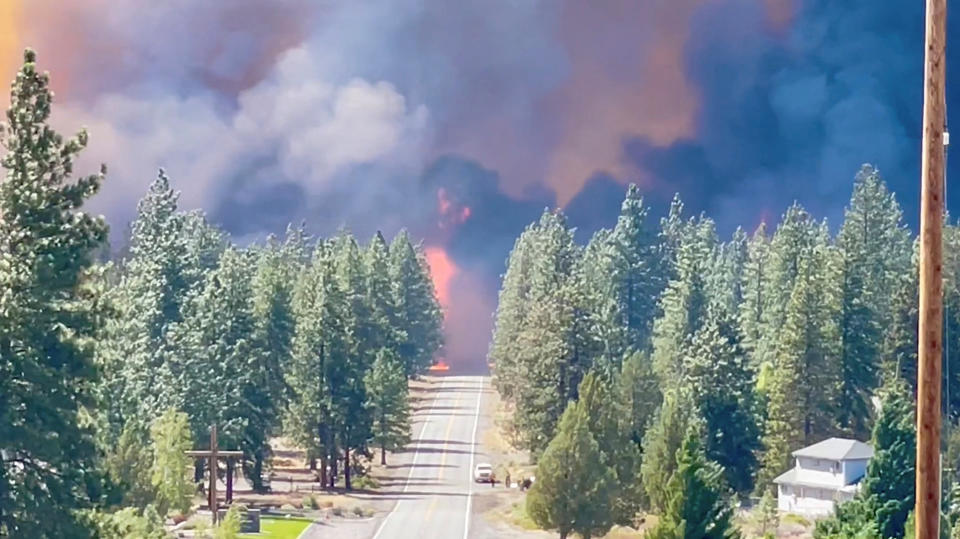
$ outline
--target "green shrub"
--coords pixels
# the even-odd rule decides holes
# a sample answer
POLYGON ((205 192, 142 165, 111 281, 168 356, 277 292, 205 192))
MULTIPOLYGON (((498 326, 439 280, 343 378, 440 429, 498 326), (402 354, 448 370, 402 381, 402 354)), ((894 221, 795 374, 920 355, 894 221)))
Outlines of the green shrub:
POLYGON ((338 506, 333 506, 332 511, 333 515, 338 516, 338 517, 343 516, 343 511, 342 507, 338 506))
POLYGON ((366 490, 378 488, 379 484, 374 478, 367 475, 358 476, 358 477, 352 481, 354 487, 357 488, 366 490))
POLYGON ((302 506, 307 509, 314 509, 318 508, 318 504, 316 499, 314 495, 310 493, 310 495, 304 497, 302 502, 302 506))
POLYGON ((228 510, 222 522, 219 523, 214 533, 214 539, 238 539, 242 524, 242 513, 245 509, 238 505, 232 505, 228 510))

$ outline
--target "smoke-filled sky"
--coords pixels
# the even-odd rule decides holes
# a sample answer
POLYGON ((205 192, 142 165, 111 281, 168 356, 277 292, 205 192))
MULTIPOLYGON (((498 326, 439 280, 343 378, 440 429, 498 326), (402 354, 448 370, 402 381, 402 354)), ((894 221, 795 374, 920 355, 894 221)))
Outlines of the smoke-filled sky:
POLYGON ((638 182, 657 212, 678 191, 692 211, 713 215, 723 231, 777 217, 793 199, 835 223, 840 219, 858 166, 874 162, 900 197, 911 226, 917 221, 923 46, 923 2, 883 0, 459 0, 165 0, 0 0, 0 70, 10 79, 25 45, 34 48, 56 91, 55 123, 67 132, 86 125, 92 137, 84 164, 108 163, 108 184, 93 205, 108 217, 120 242, 137 200, 161 165, 167 169, 187 208, 201 207, 240 240, 282 230, 289 221, 305 220, 314 232, 327 234, 344 224, 362 237, 406 227, 425 240, 446 307, 451 359, 483 357, 499 276, 516 235, 547 206, 562 205, 583 234, 613 223, 627 182, 638 182))

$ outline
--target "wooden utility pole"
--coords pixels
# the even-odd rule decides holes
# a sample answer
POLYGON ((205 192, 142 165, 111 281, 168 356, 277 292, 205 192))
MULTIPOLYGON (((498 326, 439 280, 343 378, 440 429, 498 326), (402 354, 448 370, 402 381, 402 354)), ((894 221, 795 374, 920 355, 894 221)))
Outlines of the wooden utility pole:
POLYGON ((925 49, 921 197, 921 243, 919 297, 919 338, 916 483, 916 539, 938 539, 940 515, 939 466, 941 415, 941 377, 943 306, 942 297, 942 242, 944 179, 945 74, 946 0, 926 0, 925 49))
MULTIPOLYGON (((229 459, 235 457, 242 457, 243 451, 233 451, 219 450, 217 439, 217 429, 215 423, 210 430, 210 449, 206 451, 187 451, 186 454, 193 457, 205 458, 209 458, 209 479, 208 504, 212 514, 212 521, 215 525, 218 521, 217 482, 218 459, 222 457, 229 459)), ((232 468, 228 463, 228 476, 227 480, 228 492, 227 494, 228 502, 232 501, 232 468)))

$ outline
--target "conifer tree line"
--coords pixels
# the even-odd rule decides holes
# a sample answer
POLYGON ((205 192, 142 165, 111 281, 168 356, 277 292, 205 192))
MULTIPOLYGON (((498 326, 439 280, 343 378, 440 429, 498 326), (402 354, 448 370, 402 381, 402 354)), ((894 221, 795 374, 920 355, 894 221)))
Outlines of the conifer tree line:
MULTIPOLYGON (((550 482, 557 452, 575 445, 594 448, 613 476, 595 476, 592 480, 615 485, 616 501, 625 511, 608 513, 609 522, 626 522, 634 509, 667 514, 686 502, 675 499, 675 492, 699 484, 721 497, 769 497, 773 479, 792 466, 790 452, 834 435, 870 441, 878 424, 878 405, 884 384, 898 382, 915 392, 917 309, 917 247, 896 200, 875 168, 865 164, 855 176, 851 200, 836 231, 795 202, 776 223, 764 223, 752 231, 738 228, 730 238, 720 239, 714 222, 705 215, 687 215, 678 196, 665 217, 655 224, 638 188, 630 185, 614 228, 597 232, 584 247, 574 242, 574 231, 561 211, 546 211, 519 236, 507 261, 489 354, 495 385, 511 412, 510 430, 535 459, 545 459, 528 508, 549 527, 563 530, 538 499, 556 487, 550 482), (599 382, 614 399, 586 399, 599 382), (579 413, 610 418, 610 424, 568 418, 579 413), (700 479, 677 477, 693 468, 700 479), (627 433, 612 443, 614 431, 627 433)), ((945 232, 945 289, 948 361, 944 383, 950 395, 944 409, 955 425, 960 408, 960 227, 948 221, 945 232)), ((948 483, 956 481, 957 462, 950 461, 948 483)), ((713 509, 716 519, 727 520, 724 511, 713 509)), ((660 536, 685 536, 675 530, 660 536)), ((892 527, 902 533, 903 520, 892 527)), ((578 487, 582 495, 595 491, 578 487)))
POLYGON ((159 410, 176 409, 188 415, 193 439, 202 448, 210 425, 218 424, 220 443, 243 450, 243 472, 256 489, 262 489, 270 437, 286 433, 324 465, 320 469, 325 484, 332 486, 340 473, 350 487, 351 456, 374 447, 382 452, 404 446, 409 423, 406 407, 406 378, 426 372, 441 344, 441 316, 424 254, 403 231, 389 244, 379 232, 364 246, 344 230, 329 239, 310 239, 301 228, 289 227, 285 239, 270 237, 265 244, 242 248, 231 244, 226 235, 208 222, 202 213, 178 211, 176 194, 162 169, 140 204, 131 231, 127 256, 107 266, 105 278, 111 284, 103 300, 109 312, 100 333, 96 356, 101 365, 102 434, 108 446, 129 431, 143 439, 159 410))
POLYGON ((196 486, 185 473, 193 462, 183 451, 206 447, 209 425, 218 425, 220 446, 243 450, 242 469, 256 490, 265 487, 271 436, 288 435, 320 463, 326 485, 342 478, 349 489, 358 458, 402 448, 409 434, 407 380, 426 371, 442 344, 442 316, 422 249, 403 231, 389 242, 379 233, 363 245, 345 230, 330 238, 310 238, 302 227, 289 227, 285 237, 240 247, 198 211, 181 211, 176 192, 162 169, 140 202, 122 255, 109 261, 106 222, 83 211, 83 206, 105 183, 106 168, 91 176, 75 176, 72 162, 88 142, 85 131, 66 139, 48 125, 52 99, 48 75, 37 70, 35 53, 28 50, 12 87, 10 105, 1 133, 4 176, 0 182, 0 537, 110 537, 107 528, 160 529, 136 536, 162 536, 162 517, 187 511, 196 486), (112 521, 99 519, 93 511, 126 506, 112 521))

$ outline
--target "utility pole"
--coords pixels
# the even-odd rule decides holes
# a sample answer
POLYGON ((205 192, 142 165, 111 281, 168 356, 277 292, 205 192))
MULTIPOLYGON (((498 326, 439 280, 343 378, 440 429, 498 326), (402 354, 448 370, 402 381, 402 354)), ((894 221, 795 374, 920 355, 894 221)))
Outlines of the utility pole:
POLYGON ((926 0, 923 125, 920 229, 921 241, 919 295, 918 384, 916 484, 916 539, 938 539, 940 515, 939 471, 941 415, 941 379, 943 304, 942 297, 942 232, 944 181, 945 72, 946 0, 926 0))

